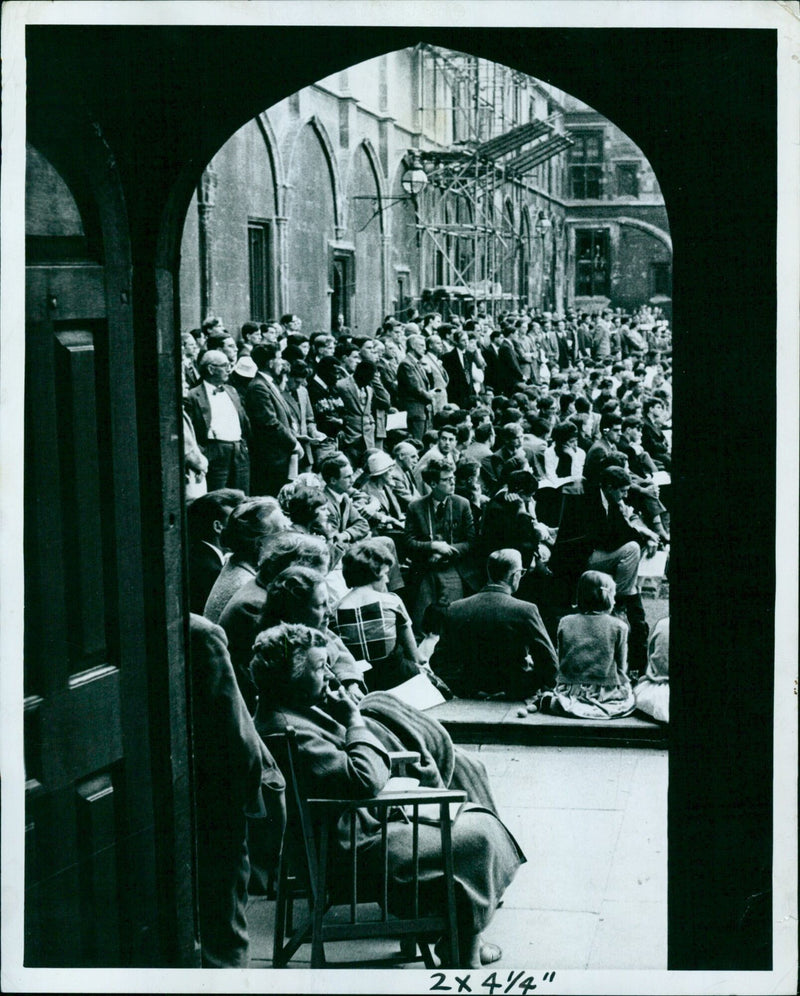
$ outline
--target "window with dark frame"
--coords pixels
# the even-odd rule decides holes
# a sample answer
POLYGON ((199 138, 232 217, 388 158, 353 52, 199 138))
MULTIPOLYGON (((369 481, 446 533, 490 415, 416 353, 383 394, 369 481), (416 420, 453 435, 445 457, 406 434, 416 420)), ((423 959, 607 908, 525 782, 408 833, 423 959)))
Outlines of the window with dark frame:
POLYGON ((570 177, 571 195, 573 199, 600 199, 602 195, 603 153, 603 131, 576 131, 569 133, 575 144, 569 149, 570 161, 570 177))
POLYGON ((248 224, 249 287, 250 291, 250 317, 251 321, 266 322, 271 316, 270 271, 270 223, 250 220, 248 224))
POLYGON ((659 296, 672 297, 672 281, 671 264, 668 262, 655 262, 651 264, 651 280, 652 296, 659 296))
POLYGON ((576 259, 576 274, 575 291, 577 296, 608 296, 610 287, 609 232, 604 229, 594 229, 592 230, 577 230, 575 243, 576 259))
POLYGON ((639 193, 638 184, 638 165, 635 163, 618 163, 616 167, 616 178, 617 196, 638 197, 639 193))

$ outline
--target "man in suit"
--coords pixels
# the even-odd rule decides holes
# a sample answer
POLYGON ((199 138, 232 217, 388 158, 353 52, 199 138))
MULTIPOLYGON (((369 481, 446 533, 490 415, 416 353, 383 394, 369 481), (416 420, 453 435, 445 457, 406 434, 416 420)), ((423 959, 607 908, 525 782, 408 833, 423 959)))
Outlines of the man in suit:
POLYGON ((500 329, 494 329, 483 338, 481 351, 484 363, 484 388, 491 388, 493 392, 502 393, 499 386, 499 350, 504 334, 500 329))
POLYGON ((223 629, 193 612, 190 616, 190 668, 193 728, 199 910, 202 965, 214 968, 244 968, 249 964, 249 942, 246 917, 247 889, 250 870, 247 817, 255 818, 262 831, 258 836, 265 856, 274 868, 285 824, 284 779, 257 732, 236 682, 223 629))
POLYGON ((390 483, 403 511, 406 512, 411 502, 421 497, 414 475, 414 470, 419 458, 418 452, 415 446, 409 442, 404 440, 397 443, 392 451, 395 465, 390 474, 390 483))
POLYGON ((408 415, 407 424, 408 430, 414 438, 421 440, 428 426, 433 398, 429 376, 421 362, 426 350, 425 338, 418 331, 418 327, 412 323, 410 327, 414 330, 407 340, 407 353, 398 366, 398 400, 400 408, 406 411, 408 415))
POLYGON ((299 458, 303 455, 303 450, 293 427, 291 410, 281 391, 280 382, 284 365, 277 344, 268 343, 254 347, 251 355, 258 369, 245 395, 245 405, 252 427, 252 490, 254 494, 277 496, 280 489, 292 476, 296 476, 299 458))
POLYGON ((578 352, 577 334, 574 326, 571 322, 569 326, 562 318, 557 321, 556 333, 558 341, 559 353, 558 361, 560 369, 564 370, 572 366, 577 362, 578 352))
POLYGON ((519 361, 519 355, 508 329, 502 329, 497 357, 494 388, 508 398, 524 385, 525 377, 519 361))
POLYGON ((484 491, 490 498, 503 486, 503 468, 505 463, 514 457, 525 456, 523 445, 523 434, 522 425, 518 422, 510 422, 500 427, 497 433, 497 438, 500 444, 498 449, 482 460, 481 465, 481 476, 485 486, 484 491))
POLYGON ((646 400, 643 405, 644 422, 642 428, 642 444, 645 450, 650 456, 658 469, 671 471, 671 451, 662 424, 666 416, 666 408, 663 401, 657 397, 651 397, 646 400))
POLYGON ((319 470, 324 482, 324 494, 330 510, 330 521, 334 531, 333 539, 341 548, 369 536, 370 530, 368 522, 355 506, 350 495, 353 479, 353 469, 347 457, 342 453, 332 455, 323 461, 319 470))
POLYGON ((431 493, 411 503, 406 516, 405 545, 411 560, 417 589, 412 615, 415 631, 420 634, 438 631, 441 612, 451 602, 463 597, 466 591, 473 588, 475 580, 469 557, 475 542, 475 528, 469 501, 455 494, 455 472, 452 466, 443 460, 432 460, 425 469, 423 477, 431 493))
POLYGON ((372 380, 369 385, 372 391, 372 412, 375 424, 374 437, 375 441, 374 445, 382 449, 386 438, 387 430, 387 415, 393 409, 392 392, 384 381, 380 366, 380 362, 384 352, 384 344, 375 338, 371 337, 364 340, 360 348, 360 356, 362 361, 369 362, 375 366, 375 372, 372 380))
POLYGON ((438 431, 437 443, 428 450, 419 460, 414 470, 414 477, 418 491, 422 495, 428 494, 429 489, 423 477, 426 467, 434 460, 445 461, 455 470, 457 458, 456 437, 455 427, 451 425, 443 425, 438 431))
MULTIPOLYGON (((336 391, 344 403, 343 416, 344 425, 342 443, 342 448, 354 463, 359 464, 366 450, 375 448, 375 421, 373 413, 373 384, 376 374, 375 364, 366 360, 358 360, 354 371, 337 383, 336 391)), ((351 357, 357 358, 361 355, 357 350, 351 357)))
POLYGON ((200 384, 201 378, 196 362, 199 354, 199 347, 194 336, 191 332, 185 331, 181 334, 182 375, 183 395, 187 395, 189 391, 200 384))
POLYGON ((491 696, 520 700, 532 695, 541 688, 553 686, 557 667, 557 655, 537 607, 514 596, 524 572, 520 552, 514 549, 501 549, 490 553, 487 563, 488 583, 477 594, 451 603, 445 614, 442 634, 432 659, 432 667, 457 696, 469 698, 491 696))
POLYGON ((584 490, 589 491, 598 487, 601 473, 607 456, 619 447, 621 439, 622 418, 618 414, 606 413, 601 416, 599 426, 600 436, 589 449, 584 463, 583 474, 584 490))
POLYGON ((552 317, 547 313, 543 326, 543 331, 541 342, 542 359, 547 365, 551 372, 556 371, 559 367, 559 343, 558 336, 553 326, 552 317))
POLYGON ((551 429, 549 421, 539 416, 526 415, 523 420, 523 431, 521 444, 535 477, 540 481, 546 476, 545 457, 551 429))
POLYGON ((444 351, 442 339, 438 334, 433 333, 428 336, 427 341, 426 351, 421 360, 421 364, 427 372, 433 397, 431 407, 433 415, 441 411, 448 401, 448 392, 449 376, 442 364, 441 358, 444 351))
POLYGON ((475 427, 473 438, 466 446, 461 453, 458 462, 474 462, 480 466, 483 460, 492 455, 495 438, 494 427, 491 422, 483 422, 475 427))
POLYGON ((223 352, 211 349, 204 353, 199 363, 202 382, 190 391, 185 401, 185 407, 194 429, 197 443, 208 461, 206 476, 208 491, 229 487, 240 489, 247 494, 250 488, 250 457, 247 440, 250 434, 250 423, 237 392, 227 384, 232 368, 231 362, 223 352))
POLYGON ((472 354, 469 349, 469 342, 467 333, 459 329, 453 336, 454 348, 443 356, 441 362, 449 378, 447 390, 449 399, 461 409, 469 410, 474 402, 475 392, 472 380, 472 354))
POLYGON ((381 350, 377 364, 378 368, 378 374, 381 384, 388 394, 390 402, 390 407, 396 407, 398 403, 398 372, 399 364, 404 354, 398 347, 393 339, 385 334, 379 341, 381 350))
POLYGON ((306 384, 312 372, 310 367, 304 361, 296 360, 290 366, 283 395, 290 412, 292 428, 296 438, 303 448, 303 457, 300 459, 298 469, 302 471, 315 467, 315 451, 323 442, 327 442, 328 437, 317 429, 314 414, 306 384))
POLYGON ((225 551, 221 538, 231 512, 245 499, 244 491, 225 488, 206 493, 193 500, 187 507, 189 588, 190 611, 202 614, 210 591, 225 562, 225 551))

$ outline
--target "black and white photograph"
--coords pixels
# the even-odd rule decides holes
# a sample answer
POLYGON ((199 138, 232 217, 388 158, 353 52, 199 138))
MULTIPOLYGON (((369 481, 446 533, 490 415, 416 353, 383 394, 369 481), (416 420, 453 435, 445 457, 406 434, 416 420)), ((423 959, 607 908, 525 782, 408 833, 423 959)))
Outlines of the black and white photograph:
POLYGON ((800 3, 778 2, 446 2, 33 1, 2 6, 2 173, 0 177, 0 774, 2 778, 1 988, 6 992, 228 992, 793 994, 797 989, 797 683, 800 217, 800 3))

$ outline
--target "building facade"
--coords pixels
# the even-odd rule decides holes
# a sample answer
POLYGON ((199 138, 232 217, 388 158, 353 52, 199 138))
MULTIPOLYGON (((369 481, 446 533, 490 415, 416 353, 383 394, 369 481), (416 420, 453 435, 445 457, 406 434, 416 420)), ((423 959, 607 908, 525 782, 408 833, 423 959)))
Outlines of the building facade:
POLYGON ((556 312, 572 307, 632 306, 654 298, 669 305, 671 248, 664 204, 653 172, 639 149, 609 121, 557 88, 495 63, 425 44, 366 61, 299 91, 245 124, 208 164, 185 221, 181 263, 181 321, 184 328, 196 327, 209 314, 220 314, 233 330, 248 320, 266 321, 288 311, 302 316, 310 332, 333 328, 341 314, 345 325, 362 334, 375 331, 387 313, 403 317, 410 308, 466 313, 478 308, 493 313, 526 305, 556 312))

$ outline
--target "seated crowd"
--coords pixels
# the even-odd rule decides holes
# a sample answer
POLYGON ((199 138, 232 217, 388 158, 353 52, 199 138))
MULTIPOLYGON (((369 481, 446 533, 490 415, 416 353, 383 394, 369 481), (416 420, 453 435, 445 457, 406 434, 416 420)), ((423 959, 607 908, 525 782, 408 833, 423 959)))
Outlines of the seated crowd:
MULTIPOLYGON (((642 561, 669 544, 671 437, 670 332, 660 312, 644 306, 631 316, 618 312, 556 316, 527 309, 493 318, 388 317, 374 335, 306 333, 294 314, 269 324, 245 323, 237 338, 216 317, 183 336, 184 442, 195 697, 208 704, 211 684, 237 743, 242 771, 240 813, 253 813, 251 767, 279 794, 281 779, 259 737, 289 724, 299 730, 310 785, 369 796, 388 778, 386 722, 424 740, 447 737, 436 722, 405 703, 400 719, 386 694, 413 678, 433 684, 445 698, 506 698, 543 711, 582 718, 613 718, 641 710, 668 721, 668 619, 649 632, 638 584, 642 561)), ((484 775, 472 767, 468 783, 476 809, 454 838, 462 962, 478 967, 500 956, 481 934, 523 855, 497 816, 484 775), (478 839, 497 878, 474 882, 469 867, 478 839)), ((215 925, 202 935, 204 964, 246 964, 247 938, 243 901, 269 848, 248 862, 244 816, 227 830, 231 862, 199 860, 207 916, 215 925)))

